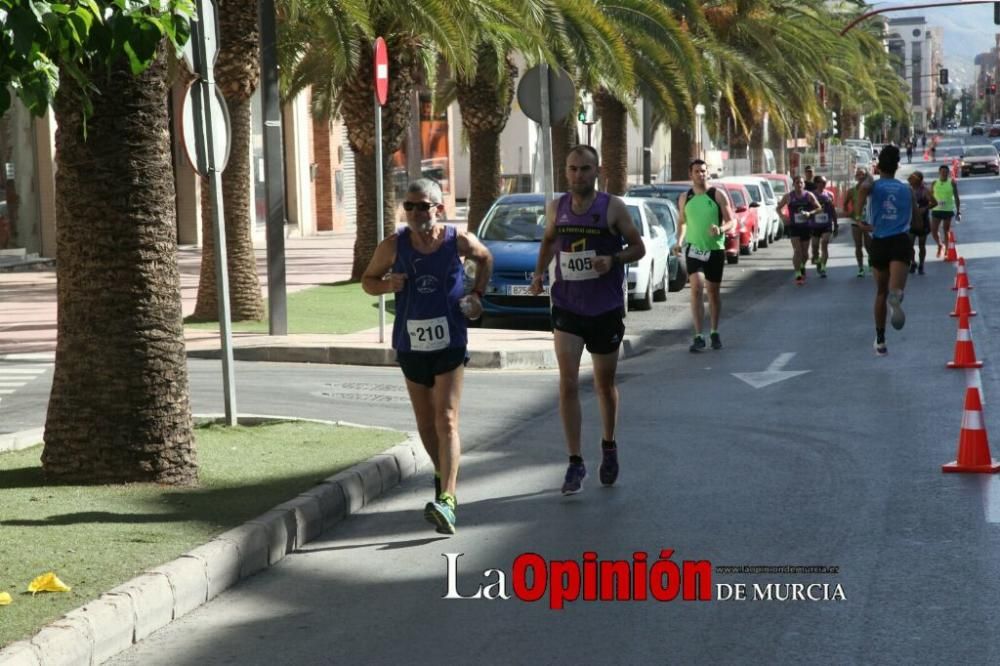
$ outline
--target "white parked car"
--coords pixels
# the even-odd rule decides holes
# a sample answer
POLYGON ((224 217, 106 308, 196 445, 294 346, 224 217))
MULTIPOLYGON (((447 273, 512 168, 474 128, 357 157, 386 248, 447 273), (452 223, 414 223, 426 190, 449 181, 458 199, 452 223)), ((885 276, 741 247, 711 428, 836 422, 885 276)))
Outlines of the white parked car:
POLYGON ((750 206, 757 208, 758 224, 758 233, 757 244, 761 247, 765 247, 778 236, 781 221, 776 210, 777 201, 766 179, 754 176, 732 176, 723 180, 740 183, 746 188, 751 198, 750 206), (770 196, 771 202, 767 201, 770 196))
POLYGON ((655 215, 646 203, 645 199, 633 197, 624 197, 623 199, 635 225, 641 233, 646 250, 642 259, 627 266, 626 275, 630 305, 637 310, 650 310, 654 301, 661 301, 666 299, 668 276, 668 262, 670 250, 666 230, 659 224, 655 215))

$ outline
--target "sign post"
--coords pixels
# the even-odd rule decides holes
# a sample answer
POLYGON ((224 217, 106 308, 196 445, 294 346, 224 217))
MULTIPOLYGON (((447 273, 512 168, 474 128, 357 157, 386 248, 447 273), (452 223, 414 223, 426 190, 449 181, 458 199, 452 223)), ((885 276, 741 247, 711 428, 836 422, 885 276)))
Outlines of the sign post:
POLYGON ((196 171, 208 179, 209 194, 212 210, 212 220, 223 373, 225 415, 226 424, 233 427, 237 424, 227 260, 226 236, 224 224, 221 175, 228 157, 229 131, 229 120, 224 101, 214 82, 214 63, 218 53, 216 12, 212 0, 197 0, 196 5, 197 21, 192 22, 192 35, 184 51, 184 61, 198 78, 188 91, 184 106, 182 128, 183 143, 196 171))
POLYGON ((576 93, 571 77, 560 69, 552 70, 544 63, 528 70, 521 79, 516 93, 519 105, 526 116, 540 125, 541 136, 542 178, 546 204, 552 199, 554 178, 552 170, 551 123, 563 120, 576 105, 576 93))
MULTIPOLYGON (((378 37, 375 42, 374 50, 375 98, 375 141, 376 175, 377 233, 377 243, 380 244, 384 239, 384 202, 382 124, 382 107, 387 100, 389 79, 388 68, 388 55, 385 42, 382 37, 378 37)), ((380 293, 378 310, 379 332, 379 343, 383 343, 385 339, 385 295, 380 293)))

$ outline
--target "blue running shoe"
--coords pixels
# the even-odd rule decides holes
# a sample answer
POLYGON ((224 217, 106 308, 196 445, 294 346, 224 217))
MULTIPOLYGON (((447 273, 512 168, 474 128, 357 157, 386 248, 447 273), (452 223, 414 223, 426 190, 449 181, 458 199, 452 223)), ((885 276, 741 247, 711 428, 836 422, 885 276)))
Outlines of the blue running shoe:
POLYGON ((455 512, 456 506, 456 502, 454 497, 447 493, 442 493, 436 501, 428 503, 425 507, 424 516, 427 521, 435 526, 438 533, 452 535, 456 533, 456 517, 455 512))
POLYGON ((587 475, 586 469, 584 463, 570 463, 567 469, 563 486, 562 487, 562 494, 567 495, 579 493, 581 491, 583 482, 587 475))
POLYGON ((614 484, 619 474, 619 467, 617 455, 617 446, 610 448, 602 448, 602 461, 599 470, 599 479, 603 485, 609 486, 614 484))

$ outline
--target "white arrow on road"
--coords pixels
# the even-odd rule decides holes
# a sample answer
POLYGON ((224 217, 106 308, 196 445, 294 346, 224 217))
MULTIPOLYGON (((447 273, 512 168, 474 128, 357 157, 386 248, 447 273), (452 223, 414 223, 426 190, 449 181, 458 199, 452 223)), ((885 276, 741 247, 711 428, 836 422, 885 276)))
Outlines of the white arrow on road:
POLYGON ((743 381, 755 389, 759 389, 809 372, 809 370, 799 371, 786 371, 782 369, 792 360, 796 353, 783 353, 774 360, 765 371, 760 372, 742 373, 731 373, 737 378, 743 381))

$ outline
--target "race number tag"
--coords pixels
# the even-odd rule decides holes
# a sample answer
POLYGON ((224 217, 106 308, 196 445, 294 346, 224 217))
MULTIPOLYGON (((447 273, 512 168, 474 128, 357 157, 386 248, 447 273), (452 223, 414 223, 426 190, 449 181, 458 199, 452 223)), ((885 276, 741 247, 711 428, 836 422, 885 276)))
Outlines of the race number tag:
POLYGON ((687 252, 687 256, 692 259, 704 262, 709 261, 711 254, 711 250, 701 250, 689 244, 687 252))
POLYGON ((824 213, 817 213, 814 218, 815 223, 818 225, 824 225, 829 223, 829 218, 828 214, 824 213))
POLYGON ((449 325, 446 317, 439 317, 431 319, 415 320, 407 320, 407 327, 411 350, 424 352, 437 351, 447 348, 450 343, 450 336, 449 325))
POLYGON ((793 217, 794 224, 805 224, 809 217, 805 214, 800 212, 796 212, 793 217))
POLYGON ((568 281, 578 281, 594 279, 600 276, 593 267, 593 259, 597 256, 595 250, 585 250, 587 251, 571 252, 562 251, 559 255, 561 278, 568 281))

